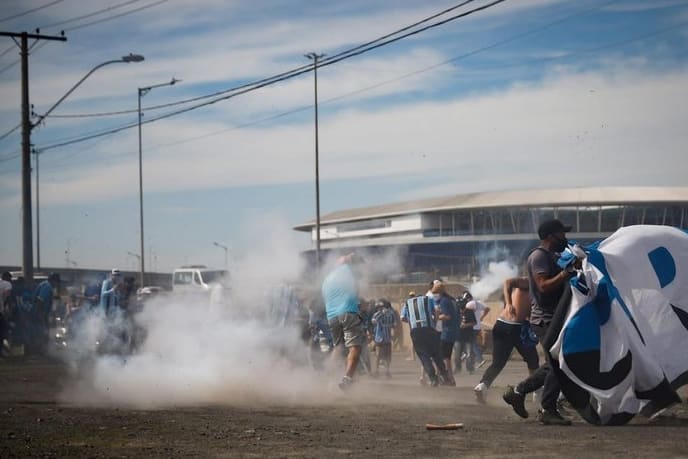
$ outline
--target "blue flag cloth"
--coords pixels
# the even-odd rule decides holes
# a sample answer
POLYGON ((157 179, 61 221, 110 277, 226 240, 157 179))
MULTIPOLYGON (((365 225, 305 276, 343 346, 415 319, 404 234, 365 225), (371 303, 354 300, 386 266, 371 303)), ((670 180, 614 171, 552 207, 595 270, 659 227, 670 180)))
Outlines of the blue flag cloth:
POLYGON ((549 350, 555 362, 564 393, 585 419, 596 424, 624 424, 638 413, 649 415, 680 400, 674 389, 688 383, 688 352, 680 351, 688 348, 688 234, 678 229, 665 226, 639 225, 621 228, 607 239, 587 248, 582 271, 572 284, 568 311, 556 341, 549 350))

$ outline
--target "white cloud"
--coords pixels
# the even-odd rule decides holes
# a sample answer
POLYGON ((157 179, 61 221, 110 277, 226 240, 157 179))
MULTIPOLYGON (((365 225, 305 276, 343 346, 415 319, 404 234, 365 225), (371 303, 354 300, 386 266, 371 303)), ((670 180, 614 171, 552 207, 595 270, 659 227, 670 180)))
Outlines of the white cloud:
MULTIPOLYGON (((321 178, 327 180, 390 176, 445 175, 450 172, 457 184, 439 184, 438 190, 498 189, 556 183, 564 176, 574 181, 623 182, 625 175, 658 182, 662 176, 673 182, 679 181, 688 162, 680 149, 688 139, 682 122, 688 115, 682 100, 688 77, 685 71, 652 76, 620 65, 604 74, 553 75, 540 84, 521 84, 507 90, 461 99, 400 105, 375 111, 346 110, 320 120, 321 178)), ((145 152, 145 186, 148 193, 187 189, 210 189, 220 187, 292 183, 311 180, 313 157, 313 125, 311 119, 299 124, 241 129, 192 142, 145 152)), ((66 204, 138 193, 136 154, 113 155, 114 142, 99 154, 107 153, 114 162, 105 168, 82 161, 42 182, 46 202, 66 204)), ((206 127, 183 120, 160 122, 145 128, 146 146, 217 130, 217 124, 206 127)), ((116 142, 135 150, 135 132, 116 142)))

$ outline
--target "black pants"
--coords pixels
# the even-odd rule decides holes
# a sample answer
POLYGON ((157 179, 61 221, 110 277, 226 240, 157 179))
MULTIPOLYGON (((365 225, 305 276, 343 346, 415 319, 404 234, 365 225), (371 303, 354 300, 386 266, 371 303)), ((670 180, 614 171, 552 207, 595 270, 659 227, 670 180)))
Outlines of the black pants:
POLYGON ((535 333, 540 339, 540 343, 545 353, 545 364, 538 368, 533 375, 520 383, 515 389, 522 394, 533 392, 542 387, 542 408, 548 410, 557 410, 557 401, 561 387, 558 372, 562 372, 559 368, 559 362, 552 362, 552 357, 549 353, 549 349, 554 345, 565 322, 571 300, 571 288, 565 288, 563 294, 560 298, 551 321, 544 325, 531 325, 535 333))
POLYGON ((545 339, 550 323, 544 325, 531 325, 535 333, 539 338, 545 354, 545 363, 536 370, 534 374, 530 376, 519 384, 516 389, 520 394, 527 394, 535 391, 542 387, 543 389, 541 405, 543 409, 550 410, 556 410, 556 405, 560 390, 560 384, 556 374, 551 368, 548 347, 545 339))
POLYGON ((422 327, 411 330, 411 337, 415 351, 419 358, 427 375, 431 378, 436 378, 435 365, 443 378, 447 378, 447 372, 440 351, 440 341, 439 334, 434 329, 427 327, 422 327))
POLYGON ((534 370, 539 367, 539 357, 535 346, 527 346, 522 343, 520 337, 522 324, 512 324, 497 320, 492 331, 493 341, 493 355, 492 364, 486 370, 481 379, 489 388, 509 360, 514 347, 523 358, 529 369, 534 370))

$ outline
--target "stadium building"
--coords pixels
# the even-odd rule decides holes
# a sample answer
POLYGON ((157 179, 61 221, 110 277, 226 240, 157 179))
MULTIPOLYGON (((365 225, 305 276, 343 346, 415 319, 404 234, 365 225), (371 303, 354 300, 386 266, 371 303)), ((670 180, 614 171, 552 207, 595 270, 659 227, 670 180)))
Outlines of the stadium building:
MULTIPOLYGON (((403 253, 406 273, 426 274, 463 279, 478 275, 485 262, 505 259, 521 265, 530 250, 538 244, 537 227, 543 219, 556 218, 573 227, 568 238, 584 244, 605 238, 620 227, 638 224, 667 225, 682 228, 688 227, 688 187, 591 187, 577 188, 505 191, 472 193, 332 212, 321 217, 320 228, 321 252, 361 249, 371 252, 399 250, 403 253)), ((310 232, 314 248, 316 239, 316 221, 296 225, 295 230, 310 232)), ((313 249, 306 253, 313 258, 313 249)))

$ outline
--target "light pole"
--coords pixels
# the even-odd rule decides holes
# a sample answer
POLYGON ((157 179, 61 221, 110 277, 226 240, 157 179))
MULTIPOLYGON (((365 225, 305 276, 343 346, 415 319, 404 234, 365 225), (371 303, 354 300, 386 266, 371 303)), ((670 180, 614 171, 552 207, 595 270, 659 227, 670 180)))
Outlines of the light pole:
POLYGON ((140 281, 141 287, 144 287, 145 265, 144 256, 145 252, 144 247, 144 221, 143 198, 143 183, 142 160, 142 121, 141 98, 153 89, 160 87, 173 85, 181 80, 173 78, 170 82, 144 87, 139 87, 137 92, 138 98, 138 142, 139 178, 139 195, 140 217, 140 281))
POLYGON ((316 270, 320 271, 320 207, 319 184, 319 161, 318 120, 318 95, 317 70, 318 60, 325 55, 312 52, 304 55, 307 58, 313 60, 314 82, 314 101, 315 123, 315 177, 316 199, 316 270))
POLYGON ((224 245, 217 242, 213 242, 213 245, 223 249, 224 251, 224 266, 226 270, 228 267, 228 247, 224 245))
MULTIPOLYGON (((119 59, 106 61, 94 67, 83 77, 43 114, 38 116, 35 122, 29 124, 29 134, 61 103, 75 90, 92 74, 97 70, 107 65, 118 63, 136 63, 144 60, 144 56, 130 53, 129 55, 123 56, 119 59)), ((42 152, 38 150, 33 150, 36 160, 36 256, 36 266, 39 271, 41 266, 40 257, 40 198, 39 175, 39 156, 42 152)))
MULTIPOLYGON (((142 262, 142 257, 139 255, 135 253, 128 251, 127 250, 127 254, 131 256, 136 258, 138 260, 140 267, 142 262)), ((143 287, 143 285, 139 286, 142 287, 143 287)))

